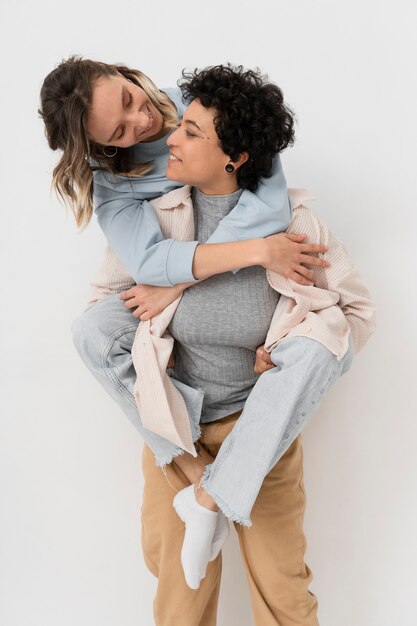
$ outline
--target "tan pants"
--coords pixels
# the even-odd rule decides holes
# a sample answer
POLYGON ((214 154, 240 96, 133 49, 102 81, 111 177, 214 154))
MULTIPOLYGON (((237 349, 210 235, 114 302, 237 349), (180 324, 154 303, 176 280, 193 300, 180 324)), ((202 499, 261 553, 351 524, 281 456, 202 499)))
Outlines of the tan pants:
MULTIPOLYGON (((303 456, 300 436, 298 437, 265 479, 251 515, 252 525, 249 529, 236 523, 241 553, 249 584, 252 605, 256 626, 318 626, 316 597, 307 589, 313 575, 304 561, 306 544, 303 532, 303 519, 305 507, 305 494, 303 484, 303 456)), ((173 509, 172 502, 176 492, 190 483, 175 463, 166 468, 166 478, 161 468, 156 467, 154 457, 149 448, 145 447, 143 457, 144 491, 142 514, 142 545, 146 565, 158 579, 157 593, 154 602, 155 626, 215 626, 221 574, 221 555, 208 565, 207 573, 198 590, 192 590, 186 585, 180 560, 180 556, 184 533, 184 525, 173 509)), ((240 413, 236 413, 224 419, 202 426, 201 444, 215 457, 223 441, 232 429, 240 413)), ((229 626, 239 626, 237 621, 229 626)))

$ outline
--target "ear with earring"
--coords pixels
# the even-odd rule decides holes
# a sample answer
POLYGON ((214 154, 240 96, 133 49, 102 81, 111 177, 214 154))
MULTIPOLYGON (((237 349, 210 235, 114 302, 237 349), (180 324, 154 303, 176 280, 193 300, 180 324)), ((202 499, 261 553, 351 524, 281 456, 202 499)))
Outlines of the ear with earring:
POLYGON ((235 166, 231 163, 227 163, 224 168, 227 174, 233 174, 235 171, 235 166))

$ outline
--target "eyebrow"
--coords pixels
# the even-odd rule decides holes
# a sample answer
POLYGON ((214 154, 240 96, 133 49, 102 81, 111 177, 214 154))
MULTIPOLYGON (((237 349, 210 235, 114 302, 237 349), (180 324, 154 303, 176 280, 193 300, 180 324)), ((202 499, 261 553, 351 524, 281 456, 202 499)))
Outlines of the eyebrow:
MULTIPOLYGON (((107 141, 107 143, 111 143, 120 127, 120 123, 107 141)), ((122 87, 121 98, 122 108, 124 108, 124 94, 125 90, 124 86, 122 87)))
POLYGON ((189 124, 195 127, 201 132, 203 132, 202 130, 195 121, 187 119, 184 118, 184 123, 189 124))

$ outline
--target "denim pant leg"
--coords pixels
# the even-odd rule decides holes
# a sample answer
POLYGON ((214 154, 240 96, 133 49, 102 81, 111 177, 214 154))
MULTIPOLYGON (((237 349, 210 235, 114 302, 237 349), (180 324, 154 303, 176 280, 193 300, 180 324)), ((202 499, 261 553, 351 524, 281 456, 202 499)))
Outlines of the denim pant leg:
POLYGON ((250 527, 250 514, 265 477, 282 456, 313 415, 321 398, 334 382, 349 368, 352 357, 352 345, 344 358, 339 361, 329 350, 317 341, 303 337, 292 337, 282 341, 272 353, 271 357, 276 367, 261 375, 246 402, 242 413, 233 430, 224 441, 214 462, 206 468, 202 484, 228 518, 250 527))
POLYGON ((73 322, 72 329, 74 345, 89 370, 120 407, 154 453, 158 465, 163 465, 171 462, 174 457, 182 453, 181 449, 165 439, 143 427, 136 404, 134 396, 134 388, 136 376, 132 360, 131 349, 139 321, 124 305, 120 298, 118 293, 107 297, 100 301, 90 306, 73 322))

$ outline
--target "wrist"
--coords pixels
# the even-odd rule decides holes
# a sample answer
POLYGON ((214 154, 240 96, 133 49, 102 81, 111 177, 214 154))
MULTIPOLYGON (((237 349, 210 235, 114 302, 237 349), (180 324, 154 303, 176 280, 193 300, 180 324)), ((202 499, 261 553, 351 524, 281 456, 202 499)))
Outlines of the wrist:
POLYGON ((174 288, 174 291, 177 295, 177 297, 181 295, 185 289, 189 286, 190 283, 180 283, 175 285, 174 284, 173 290, 174 288))
POLYGON ((268 264, 269 260, 269 248, 268 243, 266 239, 255 239, 254 242, 254 264, 259 265, 266 268, 268 264))

